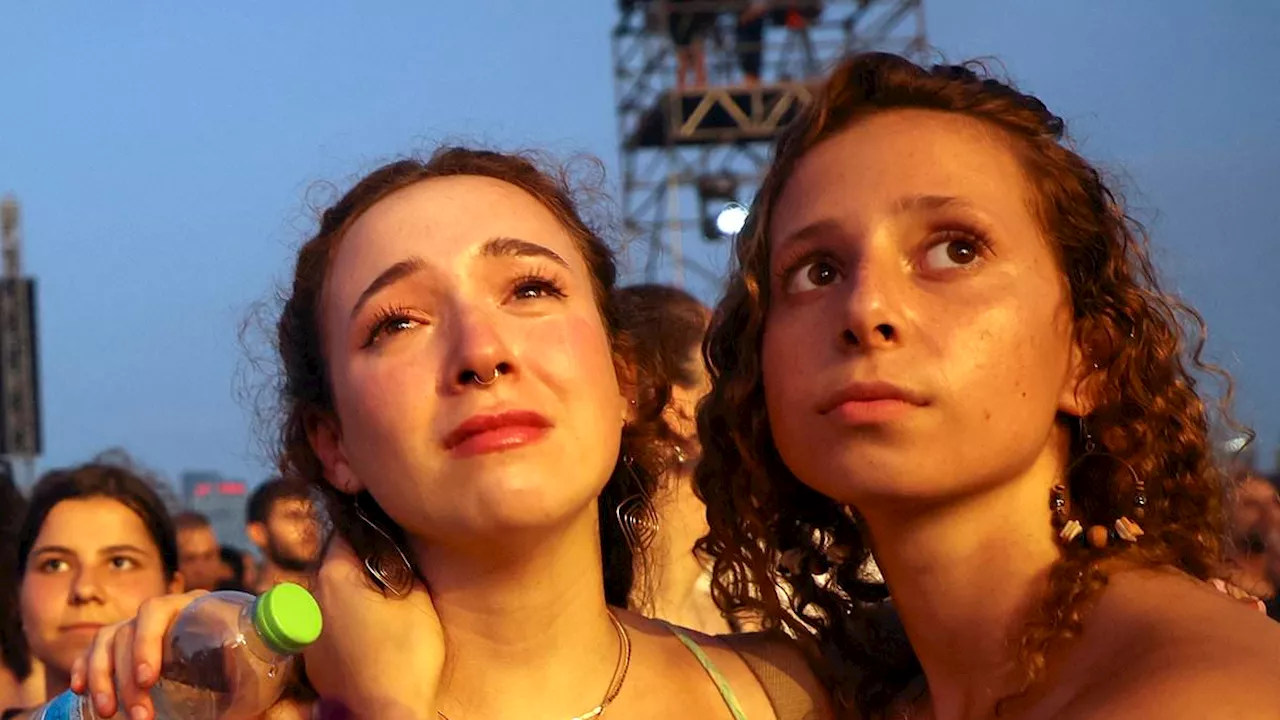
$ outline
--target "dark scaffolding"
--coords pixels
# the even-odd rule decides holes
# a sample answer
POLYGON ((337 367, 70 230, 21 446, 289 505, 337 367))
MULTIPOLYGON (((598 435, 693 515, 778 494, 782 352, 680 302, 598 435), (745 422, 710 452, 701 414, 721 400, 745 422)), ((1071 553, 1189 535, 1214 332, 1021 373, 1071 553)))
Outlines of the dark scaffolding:
POLYGON ((685 286, 689 274, 708 295, 718 294, 725 269, 689 256, 689 242, 717 242, 726 238, 736 223, 719 217, 727 205, 740 221, 768 164, 770 147, 780 131, 810 97, 809 86, 846 53, 867 50, 884 50, 917 57, 926 51, 923 0, 622 0, 612 42, 617 116, 622 168, 622 209, 627 231, 637 241, 627 256, 635 264, 642 263, 646 280, 685 286), (697 66, 705 68, 705 78, 698 78, 697 66))

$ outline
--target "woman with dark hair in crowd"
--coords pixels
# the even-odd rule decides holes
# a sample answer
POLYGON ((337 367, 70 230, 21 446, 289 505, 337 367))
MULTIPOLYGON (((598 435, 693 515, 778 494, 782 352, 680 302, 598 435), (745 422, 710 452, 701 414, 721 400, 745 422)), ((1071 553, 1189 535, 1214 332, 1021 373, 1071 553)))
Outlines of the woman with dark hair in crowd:
MULTIPOLYGON (((306 655, 306 675, 322 698, 340 703, 357 716, 382 718, 589 717, 606 709, 616 717, 774 717, 770 699, 752 671, 749 651, 625 611, 642 548, 627 544, 627 513, 640 511, 655 491, 654 476, 674 447, 656 440, 662 412, 629 403, 647 358, 631 352, 614 299, 614 254, 580 214, 564 175, 546 172, 525 156, 446 147, 425 161, 405 160, 386 165, 362 179, 322 216, 319 232, 302 247, 277 330, 283 370, 282 471, 286 478, 322 489, 336 531, 314 589, 326 616, 325 633, 306 655)), ((111 657, 117 652, 133 660, 114 663, 122 708, 152 710, 146 690, 155 680, 154 670, 134 676, 134 666, 159 667, 164 629, 192 594, 149 604, 136 621, 103 631, 75 686, 105 696, 98 711, 115 712, 111 657)))
POLYGON ((0 708, 32 706, 41 701, 44 695, 43 668, 31 656, 22 629, 18 590, 20 583, 17 562, 18 531, 26 506, 26 501, 13 480, 11 468, 7 462, 0 461, 0 648, 3 664, 0 668, 0 708))
POLYGON ((80 466, 48 472, 35 486, 17 537, 17 566, 22 626, 32 655, 46 667, 44 697, 51 698, 69 688, 72 665, 87 652, 99 628, 134 617, 144 601, 184 589, 178 572, 175 528, 162 500, 143 478, 126 467, 94 462, 80 466))
POLYGON ((638 377, 635 395, 643 410, 660 414, 661 420, 655 441, 669 448, 669 465, 663 468, 653 499, 654 514, 642 519, 634 531, 650 539, 646 577, 639 578, 632 593, 632 607, 645 614, 710 634, 728 633, 740 628, 737 619, 723 615, 711 600, 709 560, 696 552, 694 545, 706 532, 705 508, 693 490, 692 473, 700 452, 696 436, 696 406, 710 386, 700 352, 711 311, 683 289, 653 284, 624 287, 615 292, 618 316, 636 354, 649 359, 650 371, 638 377))
POLYGON ((1063 122, 1039 101, 969 66, 921 67, 895 55, 865 54, 843 62, 782 140, 735 249, 737 263, 709 331, 707 354, 714 387, 698 413, 703 455, 696 479, 708 509, 717 598, 726 609, 751 608, 822 647, 839 706, 861 717, 1275 717, 1280 704, 1280 627, 1205 583, 1222 569, 1224 475, 1211 456, 1206 407, 1193 372, 1214 373, 1200 361, 1202 323, 1193 311, 1160 288, 1144 236, 1096 170, 1065 142, 1063 122), (780 572, 788 608, 770 591, 780 572), (872 551, 885 583, 866 571, 872 551))

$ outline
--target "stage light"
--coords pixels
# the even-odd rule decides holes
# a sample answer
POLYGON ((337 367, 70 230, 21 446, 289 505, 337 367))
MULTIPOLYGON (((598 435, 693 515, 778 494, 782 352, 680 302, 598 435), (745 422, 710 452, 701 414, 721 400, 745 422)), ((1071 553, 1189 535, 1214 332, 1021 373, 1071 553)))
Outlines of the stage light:
POLYGON ((746 217, 746 209, 737 202, 737 179, 727 172, 700 176, 697 185, 704 237, 712 242, 725 239, 740 231, 746 217))
POLYGON ((748 209, 739 203, 735 202, 729 202, 718 213, 715 223, 716 228, 721 235, 728 237, 736 236, 742 229, 745 224, 748 214, 748 209))

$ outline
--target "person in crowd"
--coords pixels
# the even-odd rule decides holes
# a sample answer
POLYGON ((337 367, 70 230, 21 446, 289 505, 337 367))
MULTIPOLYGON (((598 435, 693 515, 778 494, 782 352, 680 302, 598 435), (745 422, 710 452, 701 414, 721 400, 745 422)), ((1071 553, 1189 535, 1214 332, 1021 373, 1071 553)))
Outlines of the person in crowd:
POLYGON ((245 553, 235 547, 224 545, 219 550, 220 563, 218 581, 215 589, 220 590, 250 591, 251 586, 246 583, 245 553))
MULTIPOLYGON (((712 638, 625 611, 644 552, 623 518, 631 508, 651 501, 665 456, 674 452, 660 406, 637 402, 646 362, 621 327, 615 299, 616 266, 612 250, 584 218, 563 172, 545 170, 525 156, 448 146, 427 159, 395 161, 369 174, 323 214, 318 233, 302 247, 277 330, 284 380, 281 468, 285 478, 321 489, 335 533, 313 588, 325 614, 325 631, 306 655, 306 675, 320 696, 360 718, 586 718, 607 710, 610 717, 826 718, 825 697, 810 674, 780 675, 772 670, 786 662, 804 666, 796 649, 770 637, 712 638)), ((136 620, 104 629, 76 676, 76 689, 104 699, 98 711, 109 717, 119 708, 149 716, 151 676, 113 676, 113 667, 160 666, 163 630, 193 594, 152 602, 136 620)))
POLYGON ((14 481, 10 464, 0 460, 0 656, 3 660, 0 670, 0 708, 17 708, 33 706, 44 700, 43 668, 40 663, 32 658, 22 628, 18 590, 20 579, 17 567, 17 548, 19 527, 26 509, 26 500, 14 481))
POLYGON ((661 4, 661 12, 665 12, 669 33, 676 52, 676 86, 678 90, 692 89, 697 90, 706 88, 708 79, 705 45, 708 33, 714 27, 718 13, 705 10, 705 0, 665 0, 661 4))
POLYGON ((216 533, 208 517, 200 513, 192 511, 185 511, 174 516, 173 521, 176 529, 179 554, 179 568, 188 590, 212 590, 219 581, 221 572, 219 553, 219 545, 216 533))
POLYGON ((80 466, 50 471, 36 483, 18 535, 17 552, 21 622, 31 654, 45 666, 45 700, 68 689, 73 663, 87 652, 97 632, 103 627, 135 616, 144 601, 183 591, 174 525, 161 499, 139 474, 118 465, 93 462, 80 466))
POLYGON ((735 50, 745 86, 754 87, 759 84, 763 66, 765 30, 773 3, 768 0, 757 0, 746 4, 739 12, 735 33, 735 50))
POLYGON ((632 594, 632 607, 654 617, 709 634, 727 633, 739 629, 739 619, 722 615, 711 598, 709 564, 693 547, 707 531, 704 506, 693 490, 692 471, 699 454, 695 421, 696 406, 710 385, 699 353, 711 311, 684 290, 661 285, 645 284, 620 288, 615 294, 622 329, 630 336, 636 353, 651 358, 652 371, 644 375, 635 392, 638 400, 660 409, 662 420, 658 442, 670 445, 670 465, 663 469, 653 500, 653 515, 630 519, 636 531, 652 538, 649 552, 651 576, 641 578, 632 594))
POLYGON ((736 262, 709 331, 706 353, 713 386, 698 415, 703 458, 695 476, 708 510, 716 594, 727 611, 750 607, 821 647, 834 697, 847 716, 961 718, 1210 717, 1271 718, 1280 706, 1280 627, 1206 582, 1222 570, 1225 478, 1208 443, 1209 418, 1195 372, 1213 373, 1200 362, 1199 316, 1160 287, 1142 231, 1098 171, 1064 141, 1064 123, 1041 102, 971 65, 922 67, 898 56, 875 53, 853 56, 838 67, 782 139, 734 251, 736 262), (872 553, 885 583, 865 572, 872 553), (762 592, 781 580, 784 593, 762 592))
POLYGON ((1280 581, 1280 492, 1266 477, 1256 472, 1246 472, 1237 480, 1230 521, 1232 551, 1228 578, 1233 585, 1261 600, 1268 609, 1274 606, 1280 581))
POLYGON ((294 582, 306 586, 318 560, 321 532, 308 486, 278 478, 260 484, 248 498, 246 510, 246 534, 262 555, 263 561, 257 571, 253 587, 258 592, 264 592, 280 582, 294 582))

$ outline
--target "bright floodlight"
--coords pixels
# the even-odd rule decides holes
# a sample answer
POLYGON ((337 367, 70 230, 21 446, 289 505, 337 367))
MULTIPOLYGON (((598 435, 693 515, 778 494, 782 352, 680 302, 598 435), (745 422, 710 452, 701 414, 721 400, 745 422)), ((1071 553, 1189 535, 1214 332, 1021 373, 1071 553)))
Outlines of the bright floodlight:
POLYGON ((716 218, 716 228, 722 234, 728 236, 735 235, 742 230, 748 215, 748 209, 739 203, 728 203, 721 210, 716 218))

